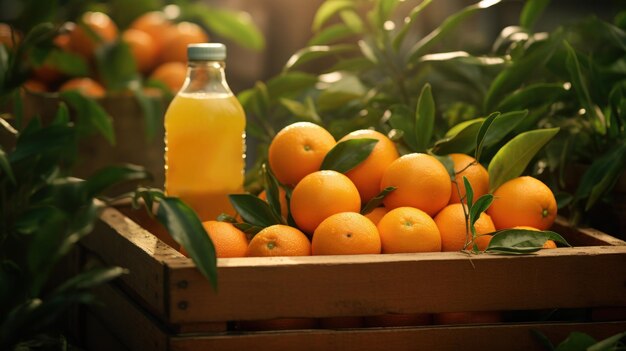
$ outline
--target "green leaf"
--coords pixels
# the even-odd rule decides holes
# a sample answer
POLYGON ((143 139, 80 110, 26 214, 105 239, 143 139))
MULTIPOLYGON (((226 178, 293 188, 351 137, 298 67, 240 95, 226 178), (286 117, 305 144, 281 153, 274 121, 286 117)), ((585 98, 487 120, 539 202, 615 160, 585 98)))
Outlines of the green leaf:
POLYGON ((418 99, 415 126, 415 139, 417 143, 417 152, 423 152, 427 150, 431 144, 431 142, 435 121, 435 103, 432 94, 431 86, 427 83, 423 88, 418 99))
POLYGON ((622 144, 593 161, 593 162, 585 172, 576 190, 574 201, 579 201, 586 198, 585 210, 589 210, 600 199, 602 195, 607 194, 614 186, 624 170, 626 162, 626 145, 622 144))
POLYGON ((371 43, 366 40, 359 40, 358 43, 359 48, 363 56, 364 57, 372 63, 374 64, 378 64, 380 60, 376 54, 375 45, 374 47, 371 43))
POLYGON ((216 6, 209 7, 203 4, 193 4, 183 7, 189 9, 182 15, 198 19, 216 34, 224 38, 230 39, 241 46, 258 51, 265 47, 265 41, 262 33, 259 28, 255 25, 252 18, 248 12, 242 11, 235 11, 214 7, 216 6))
POLYGON ((298 51, 290 57, 285 66, 284 71, 288 71, 305 63, 318 59, 347 52, 356 51, 357 49, 354 45, 346 44, 337 44, 335 45, 322 45, 306 47, 298 51))
POLYGON ((588 335, 584 333, 580 332, 572 332, 567 338, 556 347, 555 351, 587 351, 592 346, 598 342, 595 339, 588 335))
POLYGON ((490 147, 497 144, 513 131, 519 124, 525 120, 528 115, 528 109, 523 111, 513 111, 501 114, 499 117, 494 120, 489 130, 489 133, 486 135, 483 143, 485 147, 490 147))
POLYGON ((88 196, 93 197, 100 195, 103 192, 114 185, 126 182, 141 180, 152 179, 151 175, 142 167, 133 165, 128 165, 124 166, 109 166, 98 171, 87 179, 84 184, 88 196))
POLYGON ((271 208, 274 213, 275 217, 281 218, 281 224, 285 224, 285 220, 282 220, 281 209, 280 195, 279 188, 279 184, 277 180, 273 174, 270 168, 264 163, 262 167, 265 183, 265 189, 267 201, 271 208))
POLYGON ((475 148, 477 135, 483 122, 484 118, 480 118, 463 122, 449 130, 444 139, 437 141, 433 147, 432 152, 441 155, 456 153, 470 153, 475 148))
MULTIPOLYGON (((19 137, 15 149, 8 156, 10 162, 13 163, 32 157, 52 157, 56 159, 66 154, 70 149, 74 148, 75 136, 74 131, 66 126, 53 125, 44 129, 28 130, 24 130, 19 137)), ((38 122, 31 122, 30 126, 38 122)))
POLYGON ((364 215, 368 214, 369 213, 382 204, 385 197, 396 189, 397 188, 393 186, 389 186, 384 189, 376 196, 368 201, 368 202, 363 208, 360 213, 364 215))
POLYGON ((612 350, 616 350, 616 347, 621 340, 626 337, 626 332, 622 332, 602 340, 593 345, 588 347, 587 351, 599 351, 612 350))
MULTIPOLYGON (((524 56, 512 62, 512 64, 500 72, 492 82, 485 96, 484 107, 487 111, 493 110, 496 105, 500 104, 504 97, 517 88, 528 79, 537 68, 545 66, 556 50, 557 46, 552 40, 546 42, 536 43, 524 56)), ((525 106, 520 106, 516 108, 525 108, 525 106)))
POLYGON ((600 124, 603 131, 605 127, 605 119, 597 114, 602 113, 598 110, 597 110, 589 91, 587 80, 582 71, 581 66, 574 48, 566 41, 564 41, 564 45, 567 51, 566 67, 569 73, 572 85, 578 96, 581 105, 585 107, 586 113, 590 115, 593 121, 600 124))
POLYGON ((70 123, 70 119, 69 112, 67 105, 63 102, 60 102, 54 119, 52 123, 52 125, 59 126, 66 126, 70 123))
POLYGON ((543 346, 545 350, 550 351, 554 351, 555 349, 549 338, 539 330, 535 329, 530 329, 531 333, 538 342, 543 346))
POLYGON ((355 33, 351 28, 344 24, 336 24, 326 28, 320 32, 315 35, 307 44, 307 46, 327 45, 354 35, 355 33))
POLYGON ((484 252, 496 253, 525 254, 535 252, 541 249, 547 240, 552 240, 566 246, 570 246, 568 242, 558 233, 551 231, 539 231, 520 229, 505 229, 494 233, 489 244, 484 252))
POLYGON ((318 81, 318 77, 314 75, 302 72, 293 72, 283 73, 271 79, 267 83, 267 90, 270 97, 285 97, 292 94, 298 94, 303 90, 313 87, 318 81))
POLYGON ((466 202, 467 206, 470 211, 470 223, 472 224, 476 222, 472 220, 472 214, 471 209, 472 209, 474 205, 474 201, 473 200, 474 194, 473 189, 470 182, 469 181, 466 176, 462 177, 466 192, 466 202))
POLYGON ((465 19, 476 12, 499 3, 502 0, 493 0, 489 1, 482 1, 467 7, 446 18, 440 26, 431 32, 414 45, 410 50, 409 55, 409 62, 413 62, 428 52, 430 48, 439 42, 449 33, 459 25, 465 19))
POLYGON ((364 26, 363 22, 357 13, 353 10, 343 10, 339 13, 341 18, 345 24, 347 26, 355 33, 362 33, 364 26))
POLYGON ((346 173, 368 158, 378 141, 377 139, 364 138, 347 140, 337 143, 326 155, 320 167, 321 170, 333 170, 342 173, 346 173))
POLYGON ((494 122, 500 116, 500 112, 494 112, 487 117, 482 123, 476 137, 475 158, 477 162, 480 162, 480 158, 486 137, 487 133, 494 122))
POLYGON ((130 87, 132 82, 139 82, 139 75, 132 53, 128 44, 121 40, 112 43, 103 45, 96 50, 95 56, 99 74, 108 90, 117 91, 121 91, 130 87))
MULTIPOLYGON (((486 211, 491 204, 493 202, 494 198, 492 194, 485 194, 478 199, 473 205, 470 210, 470 225, 473 226, 477 220, 478 220, 482 213, 486 211)), ((465 185, 469 184, 469 181, 465 185)), ((464 176, 464 181, 466 179, 464 176)))
POLYGON ((415 130, 414 113, 405 105, 395 105, 389 110, 391 114, 388 121, 392 128, 402 131, 402 138, 411 151, 417 150, 417 140, 415 140, 415 134, 413 131, 415 130))
POLYGON ((550 2, 550 0, 526 0, 525 4, 520 15, 520 25, 528 30, 531 30, 539 17, 540 17, 546 7, 550 2))
POLYGON ((318 9, 313 20, 312 30, 316 32, 333 16, 339 12, 346 9, 353 8, 355 4, 350 0, 328 0, 321 4, 321 5, 318 9))
POLYGON ((7 77, 10 73, 9 55, 6 46, 0 44, 0 97, 4 96, 8 92, 11 90, 10 87, 5 86, 5 82, 7 81, 7 77))
POLYGON ((540 105, 549 104, 558 99, 567 96, 568 90, 563 83, 539 83, 526 86, 503 98, 497 107, 498 110, 503 111, 507 111, 530 108, 540 105))
POLYGON ((214 246, 211 240, 196 213, 187 205, 177 198, 171 197, 164 197, 160 200, 157 212, 157 218, 167 229, 173 239, 181 245, 188 253, 195 263, 200 272, 209 280, 214 289, 217 289, 217 260, 214 246))
POLYGON ((419 15, 433 0, 424 0, 417 6, 413 7, 413 8, 407 17, 405 17, 403 25, 399 32, 396 36, 393 41, 393 46, 396 51, 400 48, 407 34, 411 28, 416 19, 419 15))
POLYGON ((2 148, 1 146, 0 149, 0 170, 6 175, 13 185, 17 184, 16 183, 15 177, 7 156, 7 155, 2 148))
POLYGON ((314 107, 316 107, 312 104, 303 104, 298 101, 290 99, 284 98, 280 98, 280 103, 295 116, 302 120, 309 121, 315 123, 321 123, 321 119, 314 107))
POLYGON ((237 228, 242 231, 246 234, 255 234, 264 229, 264 227, 252 225, 248 223, 234 223, 233 225, 237 228))
POLYGON ((143 90, 137 87, 138 88, 132 88, 131 90, 142 112, 144 119, 145 130, 146 130, 145 136, 147 141, 151 141, 156 135, 157 125, 163 123, 163 113, 160 100, 151 97, 145 94, 143 90))
POLYGON ((317 99, 317 106, 321 112, 334 110, 342 107, 352 101, 361 99, 367 90, 358 77, 348 73, 344 73, 340 80, 329 84, 323 88, 317 99))
POLYGON ((106 283, 124 274, 130 273, 127 269, 119 267, 107 267, 105 268, 96 268, 79 274, 71 278, 55 289, 54 293, 58 294, 62 294, 72 290, 83 290, 92 288, 106 283))
POLYGON ((512 139, 500 149, 492 159, 488 167, 490 183, 490 192, 496 189, 503 183, 513 178, 520 176, 530 162, 543 146, 555 136, 558 132, 560 128, 551 128, 529 131, 518 135, 512 139))
POLYGON ((52 50, 46 59, 45 64, 49 65, 57 69, 61 72, 69 76, 82 77, 89 75, 89 68, 85 59, 81 56, 67 51, 59 50, 52 50))
POLYGON ((276 224, 281 224, 282 220, 280 215, 276 214, 272 209, 268 203, 253 195, 249 194, 231 194, 229 197, 231 203, 237 212, 246 223, 263 228, 276 224))
POLYGON ((86 134, 95 131, 100 132, 111 145, 115 145, 115 134, 112 119, 98 103, 92 99, 87 97, 76 91, 66 91, 60 93, 60 97, 72 107, 76 112, 76 116, 78 121, 77 128, 81 133, 86 134))
POLYGON ((380 0, 375 8, 375 13, 374 18, 376 18, 376 23, 378 27, 382 28, 385 22, 390 18, 391 14, 401 0, 380 0))

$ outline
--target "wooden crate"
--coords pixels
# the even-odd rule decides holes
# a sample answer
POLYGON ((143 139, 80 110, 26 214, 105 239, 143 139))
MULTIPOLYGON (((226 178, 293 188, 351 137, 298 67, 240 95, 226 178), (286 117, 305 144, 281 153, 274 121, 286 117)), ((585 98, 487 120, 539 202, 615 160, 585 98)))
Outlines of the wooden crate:
POLYGON ((192 262, 159 238, 171 241, 163 231, 151 229, 156 235, 143 228, 153 226, 144 219, 138 218, 143 227, 117 209, 109 208, 102 215, 96 231, 83 240, 84 254, 96 256, 107 264, 125 267, 131 271, 114 285, 101 288, 97 293, 107 307, 88 310, 88 315, 104 324, 126 348, 133 350, 239 350, 245 348, 259 350, 321 350, 330 349, 363 350, 428 348, 445 350, 512 349, 542 349, 529 330, 540 330, 555 342, 561 341, 572 331, 588 332, 598 339, 626 330, 626 243, 593 229, 573 229, 559 218, 553 229, 563 235, 575 247, 544 250, 532 255, 512 256, 480 255, 469 256, 460 252, 412 254, 222 259, 218 261, 219 290, 214 291, 192 262), (508 323, 456 326, 434 325, 392 328, 313 329, 247 332, 234 329, 236 322, 280 318, 315 318, 465 311, 527 311, 531 316, 555 309, 572 312, 577 318, 555 322, 524 320, 508 323))

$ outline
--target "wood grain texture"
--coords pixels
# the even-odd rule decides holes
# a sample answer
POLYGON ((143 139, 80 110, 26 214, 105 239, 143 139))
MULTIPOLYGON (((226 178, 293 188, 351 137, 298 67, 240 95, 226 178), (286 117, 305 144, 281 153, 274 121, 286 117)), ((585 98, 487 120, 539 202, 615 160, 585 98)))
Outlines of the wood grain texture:
POLYGON ((442 253, 274 258, 243 258, 218 260, 219 292, 214 291, 189 260, 169 260, 170 292, 170 321, 177 323, 204 321, 244 320, 295 317, 361 316, 391 313, 405 313, 502 310, 611 306, 626 306, 626 246, 604 246, 543 250, 533 255, 513 256, 480 255, 471 257, 462 253, 442 253))
POLYGON ((94 292, 101 306, 97 306, 90 307, 89 312, 97 318, 118 340, 122 344, 130 350, 142 350, 163 351, 168 350, 168 334, 155 319, 118 289, 109 284, 95 288, 94 292))
POLYGON ((555 344, 561 342, 573 331, 587 332, 599 340, 626 330, 626 322, 602 323, 580 324, 575 323, 492 325, 479 326, 400 328, 379 328, 337 331, 329 330, 305 330, 286 332, 262 332, 226 335, 183 337, 173 337, 170 341, 170 351, 218 350, 223 351, 235 350, 280 351, 295 350, 299 351, 318 350, 357 350, 361 351, 388 350, 400 351, 429 350, 453 351, 496 350, 545 350, 533 336, 531 330, 534 329, 542 332, 555 344))
POLYGON ((122 276, 121 280, 142 302, 153 313, 165 320, 169 302, 165 289, 167 278, 165 259, 185 257, 115 209, 107 207, 101 215, 100 220, 92 233, 84 238, 81 243, 85 248, 94 253, 106 264, 119 266, 129 269, 130 274, 122 276))

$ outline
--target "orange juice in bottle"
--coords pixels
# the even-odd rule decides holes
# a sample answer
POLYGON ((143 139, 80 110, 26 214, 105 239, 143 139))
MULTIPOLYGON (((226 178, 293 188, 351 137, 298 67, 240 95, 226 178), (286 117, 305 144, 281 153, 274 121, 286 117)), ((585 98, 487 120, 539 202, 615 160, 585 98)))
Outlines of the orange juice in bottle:
POLYGON ((213 220, 221 213, 236 214, 228 200, 228 194, 243 192, 245 148, 245 115, 241 106, 227 84, 224 69, 224 61, 226 57, 226 49, 223 44, 215 43, 188 45, 188 70, 185 83, 170 104, 165 115, 165 190, 168 195, 179 197, 194 209, 202 221, 213 220))

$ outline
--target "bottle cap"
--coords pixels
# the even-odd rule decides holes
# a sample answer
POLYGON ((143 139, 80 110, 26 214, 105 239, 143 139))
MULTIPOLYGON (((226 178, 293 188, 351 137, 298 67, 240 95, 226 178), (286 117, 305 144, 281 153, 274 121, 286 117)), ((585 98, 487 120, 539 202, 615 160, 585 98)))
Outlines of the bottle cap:
POLYGON ((225 60, 226 56, 226 46, 221 43, 199 43, 195 44, 189 44, 187 48, 188 61, 221 61, 225 60))

